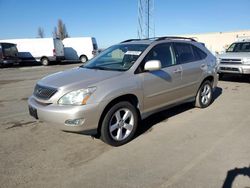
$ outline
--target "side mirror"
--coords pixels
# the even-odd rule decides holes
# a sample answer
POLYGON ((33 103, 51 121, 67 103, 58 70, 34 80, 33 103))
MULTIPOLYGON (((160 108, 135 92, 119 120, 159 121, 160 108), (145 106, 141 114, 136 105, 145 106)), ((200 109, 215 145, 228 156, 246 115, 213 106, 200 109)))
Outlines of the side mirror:
POLYGON ((161 62, 158 60, 152 60, 148 61, 145 63, 144 70, 150 71, 154 71, 162 69, 161 68, 161 62))

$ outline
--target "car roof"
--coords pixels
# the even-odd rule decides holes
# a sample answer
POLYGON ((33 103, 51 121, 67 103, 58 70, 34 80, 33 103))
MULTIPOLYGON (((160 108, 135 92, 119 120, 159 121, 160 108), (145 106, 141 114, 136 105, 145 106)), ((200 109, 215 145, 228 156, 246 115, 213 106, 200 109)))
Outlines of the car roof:
POLYGON ((157 37, 146 39, 129 39, 121 42, 121 43, 132 44, 147 44, 149 45, 154 42, 166 41, 170 41, 181 42, 179 41, 186 42, 197 42, 196 40, 192 38, 182 37, 168 36, 164 36, 166 37, 157 37))

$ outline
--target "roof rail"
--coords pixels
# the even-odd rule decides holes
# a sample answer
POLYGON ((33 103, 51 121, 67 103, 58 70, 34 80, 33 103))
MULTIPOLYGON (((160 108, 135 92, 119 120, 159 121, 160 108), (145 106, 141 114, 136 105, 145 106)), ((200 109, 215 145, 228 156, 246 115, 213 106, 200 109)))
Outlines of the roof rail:
POLYGON ((155 40, 158 41, 168 39, 173 39, 182 40, 180 39, 185 40, 189 40, 195 42, 197 42, 195 39, 186 37, 172 36, 165 36, 163 37, 159 37, 155 40))
POLYGON ((134 41, 138 41, 143 39, 129 39, 121 42, 122 43, 134 41))
POLYGON ((134 41, 146 40, 150 40, 157 41, 169 39, 185 40, 189 40, 194 42, 198 42, 193 38, 184 37, 174 36, 165 36, 163 37, 154 37, 150 38, 138 39, 130 39, 120 42, 122 43, 134 41))

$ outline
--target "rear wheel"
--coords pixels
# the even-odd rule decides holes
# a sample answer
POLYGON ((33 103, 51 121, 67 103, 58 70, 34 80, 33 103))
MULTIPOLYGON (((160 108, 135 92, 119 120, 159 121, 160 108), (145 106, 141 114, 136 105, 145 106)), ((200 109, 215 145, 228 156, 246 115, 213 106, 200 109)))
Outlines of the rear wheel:
POLYGON ((41 59, 41 61, 42 65, 46 66, 49 65, 49 61, 48 58, 45 57, 41 59))
POLYGON ((81 63, 86 63, 88 60, 88 58, 84 55, 83 54, 80 58, 81 63))
POLYGON ((202 83, 201 87, 200 87, 198 92, 196 96, 195 106, 201 108, 205 108, 207 107, 211 104, 212 100, 213 95, 212 97, 213 92, 212 85, 210 81, 206 80, 206 81, 202 83))
POLYGON ((119 146, 128 143, 133 138, 137 128, 138 124, 138 116, 137 112, 135 108, 131 103, 124 101, 125 102, 120 102, 110 108, 108 112, 106 114, 103 120, 101 128, 101 139, 106 143, 113 146, 119 146))

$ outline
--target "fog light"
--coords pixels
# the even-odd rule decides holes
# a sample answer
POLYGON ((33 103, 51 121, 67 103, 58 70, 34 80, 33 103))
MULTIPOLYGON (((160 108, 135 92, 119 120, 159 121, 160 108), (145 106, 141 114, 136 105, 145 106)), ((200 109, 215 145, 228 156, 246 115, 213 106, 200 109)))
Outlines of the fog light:
POLYGON ((73 120, 70 119, 65 121, 65 125, 70 126, 79 126, 83 125, 83 124, 85 120, 83 119, 71 119, 73 120))

